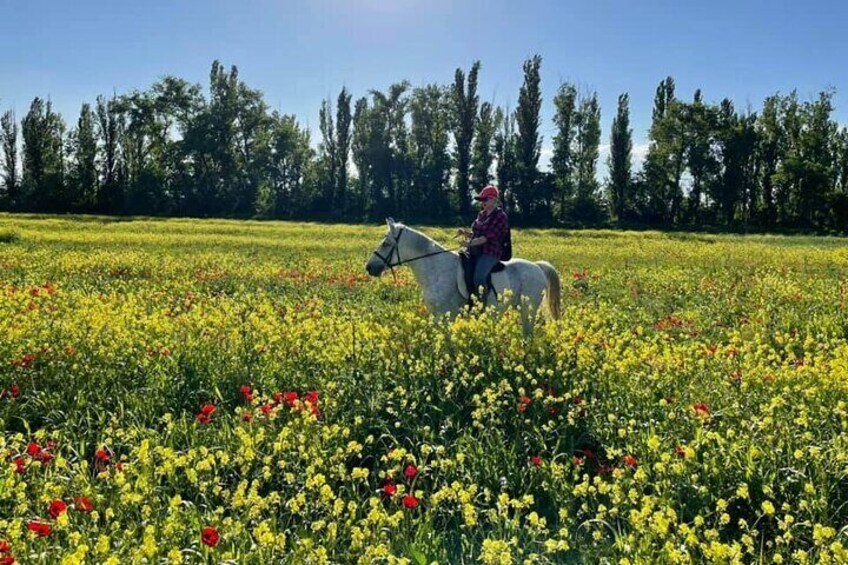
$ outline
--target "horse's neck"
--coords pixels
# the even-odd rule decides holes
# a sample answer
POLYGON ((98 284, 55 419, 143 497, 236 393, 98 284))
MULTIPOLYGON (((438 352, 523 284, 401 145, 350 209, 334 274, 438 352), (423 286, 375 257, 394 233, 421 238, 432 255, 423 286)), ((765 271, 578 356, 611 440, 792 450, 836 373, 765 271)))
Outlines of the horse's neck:
POLYGON ((455 268, 456 255, 448 251, 435 241, 424 235, 417 232, 411 232, 415 236, 409 239, 409 244, 405 250, 407 255, 402 259, 407 260, 433 253, 434 254, 408 263, 417 281, 425 292, 441 282, 445 283, 445 274, 451 267, 455 268))

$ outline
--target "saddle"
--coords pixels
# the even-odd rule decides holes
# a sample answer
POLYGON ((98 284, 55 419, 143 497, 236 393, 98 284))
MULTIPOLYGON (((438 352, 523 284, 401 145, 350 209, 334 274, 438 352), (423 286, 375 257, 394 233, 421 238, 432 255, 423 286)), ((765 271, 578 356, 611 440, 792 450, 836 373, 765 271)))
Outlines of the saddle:
MULTIPOLYGON (((476 257, 470 255, 466 252, 459 253, 460 259, 460 267, 458 275, 458 286, 461 294, 467 299, 474 293, 473 282, 474 269, 476 261, 476 257)), ((486 287, 497 298, 498 293, 492 281, 492 275, 503 271, 506 267, 505 262, 499 261, 490 272, 486 280, 486 287)))

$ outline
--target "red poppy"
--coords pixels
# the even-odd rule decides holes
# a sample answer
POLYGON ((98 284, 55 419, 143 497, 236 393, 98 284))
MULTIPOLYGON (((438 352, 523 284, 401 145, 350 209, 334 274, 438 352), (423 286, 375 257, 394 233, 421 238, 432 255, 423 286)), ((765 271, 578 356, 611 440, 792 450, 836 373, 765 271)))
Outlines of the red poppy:
POLYGON ((628 466, 632 468, 636 468, 638 463, 638 462, 637 458, 629 454, 623 457, 623 463, 628 466))
POLYGON ((282 394, 282 399, 288 407, 293 407, 295 402, 299 397, 298 392, 289 391, 282 394))
POLYGON ((201 413, 207 416, 212 416, 216 410, 216 408, 214 404, 204 404, 201 409, 201 413))
POLYGON ((260 407, 261 412, 266 415, 270 413, 273 407, 269 404, 265 404, 260 407))
POLYGON ((63 513, 67 511, 67 504, 61 500, 58 499, 51 502, 48 509, 48 513, 51 517, 55 519, 59 517, 63 513))
POLYGON ((404 507, 408 509, 413 509, 417 507, 419 503, 418 499, 410 494, 408 494, 403 497, 402 502, 404 507))
POLYGON ((124 466, 123 463, 119 462, 115 465, 116 470, 119 471, 123 471, 124 466))
POLYGON ((577 466, 581 466, 585 463, 585 458, 577 456, 573 456, 572 460, 574 465, 577 466))
POLYGON ((15 562, 15 558, 10 555, 5 555, 7 556, 0 557, 0 565, 13 565, 15 562))
POLYGON ((388 482, 384 485, 383 490, 383 494, 386 496, 390 497, 396 494, 397 490, 397 488, 394 483, 388 482))
POLYGON ((17 457, 12 461, 16 467, 16 473, 21 474, 26 473, 26 465, 25 460, 21 457, 17 457))
POLYGON ((110 456, 108 452, 102 449, 98 449, 95 454, 96 459, 101 462, 105 463, 109 461, 110 460, 110 456))
POLYGON ((8 553, 11 551, 11 547, 8 541, 4 540, 0 540, 0 553, 8 553))
POLYGON ((37 456, 41 452, 41 448, 38 444, 34 442, 30 442, 27 447, 27 454, 33 457, 37 456))
POLYGON ((251 422, 253 418, 253 414, 249 411, 245 411, 242 415, 242 420, 245 422, 251 422))
POLYGON ((305 400, 314 406, 318 406, 319 397, 319 393, 316 391, 309 391, 305 396, 305 400))
POLYGON ((49 524, 33 520, 28 522, 27 527, 30 531, 34 532, 38 537, 45 537, 50 535, 52 531, 52 528, 49 524))
POLYGON ((20 389, 18 385, 16 384, 12 384, 9 389, 9 393, 12 398, 17 398, 20 394, 20 389))
POLYGON ((201 539, 202 543, 210 547, 216 547, 219 541, 219 535, 216 529, 212 527, 203 527, 201 534, 201 539))
POLYGON ((519 403, 517 407, 518 412, 525 412, 527 408, 532 402, 530 398, 526 396, 519 397, 519 403))
POLYGON ((533 455, 535 456, 531 456, 530 461, 532 465, 536 466, 540 466, 542 462, 542 458, 538 455, 533 455))
POLYGON ((79 496, 74 499, 74 507, 76 511, 83 512, 91 512, 93 509, 93 505, 91 501, 87 497, 83 496, 79 496))
POLYGON ((250 385, 241 385, 240 391, 245 401, 248 402, 252 401, 253 397, 252 390, 250 385))
POLYGON ((678 445, 674 447, 676 455, 682 458, 686 456, 685 450, 680 446, 678 445))
POLYGON ((203 413, 200 413, 196 415, 196 420, 201 424, 206 425, 210 423, 211 419, 209 416, 203 413))
POLYGON ((693 405, 693 409, 696 415, 705 417, 710 415, 710 411, 709 406, 705 403, 697 403, 693 405))
POLYGON ((407 479, 411 480, 415 478, 418 474, 418 469, 414 466, 416 465, 408 464, 404 470, 404 475, 407 479))

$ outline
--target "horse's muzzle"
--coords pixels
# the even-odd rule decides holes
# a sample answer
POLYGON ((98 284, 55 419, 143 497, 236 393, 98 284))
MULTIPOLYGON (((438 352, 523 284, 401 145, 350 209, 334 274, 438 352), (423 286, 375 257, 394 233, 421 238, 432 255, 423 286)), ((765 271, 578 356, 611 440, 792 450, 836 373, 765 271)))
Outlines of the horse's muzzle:
POLYGON ((381 275, 384 269, 383 265, 376 264, 372 262, 368 262, 365 267, 368 274, 373 277, 377 277, 381 275))

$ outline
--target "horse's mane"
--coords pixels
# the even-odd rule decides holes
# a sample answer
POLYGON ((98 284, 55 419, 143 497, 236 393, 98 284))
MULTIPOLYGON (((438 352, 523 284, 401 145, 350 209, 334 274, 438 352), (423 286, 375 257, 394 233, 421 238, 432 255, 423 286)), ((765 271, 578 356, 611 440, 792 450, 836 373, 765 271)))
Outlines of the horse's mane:
POLYGON ((447 248, 434 239, 423 232, 399 222, 395 223, 395 227, 404 229, 419 236, 424 240, 426 245, 433 248, 433 250, 442 250, 447 248))

